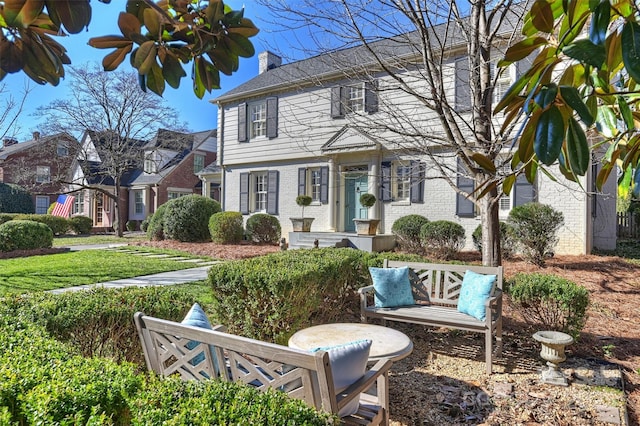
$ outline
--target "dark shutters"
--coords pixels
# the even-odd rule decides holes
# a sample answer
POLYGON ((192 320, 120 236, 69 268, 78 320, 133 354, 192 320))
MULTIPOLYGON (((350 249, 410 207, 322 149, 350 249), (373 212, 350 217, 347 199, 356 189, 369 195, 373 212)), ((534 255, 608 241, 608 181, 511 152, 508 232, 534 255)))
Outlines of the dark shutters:
POLYGON ((320 201, 323 205, 328 203, 328 197, 329 175, 329 166, 325 166, 320 168, 320 201))
POLYGON ((469 80, 470 76, 468 58, 464 57, 455 61, 455 107, 456 111, 468 111, 471 107, 471 96, 469 80))
POLYGON ((240 173, 240 212, 243 214, 249 214, 249 179, 250 173, 240 173))
POLYGON ((268 171, 267 196, 267 202, 266 211, 268 214, 277 215, 278 213, 279 172, 277 171, 268 171))
POLYGON ((241 103, 238 107, 238 142, 248 142, 247 131, 247 103, 241 103))
POLYGON ((338 86, 339 87, 331 87, 331 118, 340 118, 344 117, 343 98, 343 88, 338 86))
POLYGON ((391 162, 381 162, 381 172, 382 174, 381 179, 380 198, 383 202, 392 200, 391 182, 391 162))
POLYGON ((520 174, 517 178, 513 190, 513 207, 515 207, 529 202, 536 201, 537 197, 535 187, 527 181, 525 174, 520 174))
POLYGON ((374 113, 378 111, 378 99, 377 86, 378 88, 377 80, 372 80, 374 81, 369 81, 365 83, 365 111, 370 114, 374 113))
MULTIPOLYGON (((456 214, 461 217, 475 217, 475 204, 467 198, 464 194, 456 193, 456 214)), ((466 171, 463 164, 458 160, 458 165, 457 188, 468 194, 472 193, 474 189, 474 180, 465 176, 467 172, 466 171)))
POLYGON ((410 199, 411 203, 422 203, 424 200, 424 188, 425 172, 426 164, 422 162, 415 161, 411 161, 410 192, 410 199))
POLYGON ((299 168, 298 171, 298 195, 305 195, 306 193, 306 168, 299 168))
POLYGON ((268 138, 272 139, 278 136, 278 97, 270 97, 266 99, 267 118, 266 116, 266 134, 268 138))

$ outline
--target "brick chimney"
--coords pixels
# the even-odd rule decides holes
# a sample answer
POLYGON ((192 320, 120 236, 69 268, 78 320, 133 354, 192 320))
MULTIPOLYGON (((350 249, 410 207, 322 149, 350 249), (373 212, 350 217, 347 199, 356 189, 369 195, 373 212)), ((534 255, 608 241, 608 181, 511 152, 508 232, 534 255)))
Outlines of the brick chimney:
POLYGON ((13 138, 4 138, 3 141, 3 147, 8 147, 14 145, 18 143, 17 139, 13 138))
POLYGON ((282 58, 274 53, 268 51, 264 51, 259 54, 259 75, 267 71, 281 66, 282 62, 282 58))
POLYGON ((41 134, 40 133, 39 131, 34 131, 33 134, 33 140, 37 140, 39 139, 41 134))

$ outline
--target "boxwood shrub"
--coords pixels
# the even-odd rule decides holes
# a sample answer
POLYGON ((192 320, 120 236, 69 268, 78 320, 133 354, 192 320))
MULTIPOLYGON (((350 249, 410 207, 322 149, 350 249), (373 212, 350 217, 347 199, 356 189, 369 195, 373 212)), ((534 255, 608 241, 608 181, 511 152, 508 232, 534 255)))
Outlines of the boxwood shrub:
POLYGON ((281 225, 276 217, 268 214, 259 213, 251 216, 247 219, 246 226, 246 231, 252 241, 261 244, 278 244, 281 236, 281 225))
POLYGON ((456 255, 464 246, 466 237, 464 228, 460 224, 453 222, 444 220, 440 220, 427 223, 422 226, 420 232, 420 239, 427 254, 435 257, 439 259, 449 259, 456 255))
POLYGON ((146 229, 147 237, 151 240, 162 240, 165 238, 164 227, 164 220, 165 214, 167 207, 174 201, 170 199, 167 203, 160 205, 150 218, 148 224, 147 231, 146 229))
POLYGON ((53 240, 53 233, 49 227, 42 223, 26 220, 13 220, 0 224, 0 251, 7 252, 17 250, 28 250, 51 247, 53 240))
POLYGON ((77 234, 80 235, 88 234, 91 232, 93 225, 93 221, 90 217, 84 216, 75 216, 69 219, 70 228, 77 234))
POLYGON ((178 198, 172 201, 167 207, 164 218, 164 232, 166 238, 186 242, 209 241, 210 235, 208 227, 210 218, 213 214, 221 211, 220 203, 210 198, 195 194, 178 198))
POLYGON ((219 244, 232 244, 240 242, 242 240, 244 232, 243 223, 243 218, 240 212, 227 211, 225 212, 219 212, 212 215, 209 220, 209 230, 212 241, 219 244))
MULTIPOLYGON (((507 223, 503 221, 499 221, 500 233, 500 245, 502 257, 506 259, 514 258, 513 257, 517 251, 517 243, 514 236, 512 227, 507 223)), ((473 244, 478 251, 482 252, 482 226, 481 224, 477 226, 472 235, 473 244)))
POLYGON ((569 280, 553 275, 535 273, 529 274, 521 273, 514 276, 507 287, 510 296, 516 308, 521 314, 524 320, 529 324, 540 326, 546 329, 561 331, 571 334, 574 338, 578 337, 586 321, 586 312, 589 302, 589 295, 587 289, 569 280))
POLYGON ((410 253, 422 254, 425 251, 420 240, 420 231, 423 225, 430 222, 427 218, 421 215, 413 214, 401 217, 394 222, 392 226, 392 233, 396 236, 396 240, 400 248, 410 253))
POLYGON ((54 235, 61 235, 66 234, 70 227, 69 219, 63 217, 46 214, 32 214, 24 215, 26 214, 17 215, 15 219, 20 220, 28 220, 43 223, 50 227, 54 235))
POLYGON ((18 214, 12 213, 0 213, 0 224, 10 221, 10 220, 14 220, 18 214))
POLYGON ((558 243, 558 232, 560 228, 564 223, 564 217, 562 213, 554 209, 548 205, 535 202, 530 202, 513 208, 509 213, 508 222, 513 227, 513 234, 520 246, 523 258, 527 261, 539 266, 544 266, 546 259, 553 256, 556 244, 558 243))

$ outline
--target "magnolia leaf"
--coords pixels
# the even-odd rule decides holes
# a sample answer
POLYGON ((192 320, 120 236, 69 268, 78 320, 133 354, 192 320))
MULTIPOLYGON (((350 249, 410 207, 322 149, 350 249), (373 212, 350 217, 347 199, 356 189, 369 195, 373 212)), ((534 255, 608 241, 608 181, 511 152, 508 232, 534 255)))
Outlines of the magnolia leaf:
POLYGON ((565 149, 564 147, 559 156, 558 162, 560 171, 563 175, 564 177, 570 181, 576 182, 577 181, 577 177, 576 176, 567 164, 567 162, 565 154, 565 149))
POLYGON ((606 105, 601 105, 597 110, 596 124, 598 131, 606 137, 611 138, 615 136, 618 132, 617 125, 617 118, 612 108, 606 105))
POLYGON ((512 188, 516 180, 516 175, 511 174, 507 176, 503 179, 502 188, 503 193, 507 195, 511 193, 512 188))
POLYGON ((242 9, 234 11, 232 10, 226 13, 225 12, 224 23, 228 26, 238 25, 243 18, 244 16, 244 10, 242 9))
POLYGON ((146 83, 148 89, 160 96, 163 94, 165 87, 165 79, 164 81, 162 70, 156 62, 154 61, 147 74, 146 83))
POLYGON ((541 113, 538 110, 531 118, 526 125, 519 140, 518 151, 518 155, 522 162, 526 162, 532 157, 534 152, 533 148, 534 138, 537 120, 538 120, 541 113))
POLYGON ((17 72, 23 69, 24 65, 24 57, 20 48, 3 36, 0 30, 0 67, 4 72, 11 73, 17 72))
POLYGON ((254 36, 259 33, 259 29, 255 26, 251 20, 243 17, 240 21, 238 25, 231 26, 226 30, 230 33, 241 35, 245 37, 250 37, 254 36))
POLYGON ((585 39, 574 41, 574 42, 564 47, 562 50, 566 55, 581 62, 591 65, 597 68, 601 68, 606 58, 606 54, 604 46, 595 44, 589 40, 585 39))
POLYGON ((102 66, 105 71, 112 71, 116 69, 124 60, 127 54, 132 51, 133 44, 129 42, 129 45, 121 48, 119 48, 104 57, 102 61, 102 66))
POLYGON ((484 155, 480 153, 474 153, 470 156, 476 163, 486 171, 487 171, 492 174, 496 172, 496 167, 493 161, 484 155))
POLYGON ((631 192, 630 191, 631 187, 632 177, 634 173, 633 167, 629 166, 624 169, 624 173, 622 175, 619 179, 618 184, 618 196, 624 199, 628 198, 631 192))
POLYGON ((566 140, 566 151, 571 169, 576 174, 580 176, 584 176, 590 164, 589 148, 586 136, 580 124, 572 117, 568 121, 566 140))
MULTIPOLYGON (((538 162, 534 161, 530 161, 525 165, 524 169, 526 178, 529 183, 534 183, 535 179, 538 169, 538 162)), ((543 167, 541 170, 546 173, 545 169, 543 167)))
POLYGON ((590 112, 588 107, 583 101, 578 91, 575 87, 569 86, 560 86, 560 94, 562 98, 566 103, 569 106, 577 113, 586 126, 590 126, 594 124, 594 119, 590 112))
POLYGON ((610 13, 611 7, 608 1, 601 1, 592 13, 592 18, 589 35, 589 39, 596 45, 604 45, 606 39, 606 35, 610 21, 610 13))
POLYGON ((571 1, 568 6, 569 7, 566 13, 566 19, 562 20, 558 35, 560 42, 558 47, 561 48, 570 43, 579 35, 582 33, 585 24, 590 14, 589 7, 587 2, 577 0, 579 1, 571 1))
POLYGON ((198 64, 205 59, 198 57, 194 58, 194 59, 192 70, 193 88, 194 92, 199 99, 203 98, 205 91, 205 87, 204 83, 200 74, 201 72, 201 68, 198 64))
POLYGON ((631 110, 624 96, 617 96, 617 100, 619 109, 622 117, 628 130, 635 130, 635 125, 633 115, 631 110))
POLYGON ((139 36, 141 26, 140 22, 137 17, 129 13, 121 12, 118 19, 118 25, 123 35, 128 38, 132 39, 137 33, 139 36))
POLYGON ((607 37, 606 47, 607 55, 606 62, 607 70, 611 73, 618 73, 623 65, 621 45, 621 37, 618 32, 614 32, 607 37))
POLYGON ((251 57, 255 54, 255 50, 253 45, 251 41, 246 37, 238 34, 233 33, 229 33, 225 40, 231 52, 238 56, 247 58, 251 57))
POLYGON ((91 38, 88 43, 92 47, 100 49, 115 48, 120 48, 132 45, 132 41, 128 39, 121 36, 111 35, 105 36, 91 38))
POLYGON ((224 6, 221 0, 210 0, 205 12, 208 22, 211 26, 218 25, 218 23, 224 19, 224 6))
POLYGON ((535 97, 535 101, 543 110, 550 105, 555 101, 557 94, 557 86, 553 83, 542 87, 538 93, 535 97))
POLYGON ((550 5, 547 1, 543 0, 536 0, 531 9, 532 25, 538 30, 545 33, 551 33, 553 29, 554 20, 553 16, 553 12, 550 5))
POLYGON ((557 160, 562 147, 565 131, 563 118, 559 109, 555 106, 551 106, 548 110, 542 112, 536 126, 536 130, 534 142, 534 150, 539 160, 546 165, 550 165, 557 160))
POLYGON ((161 34, 161 28, 160 17, 158 14, 158 12, 150 8, 145 8, 143 14, 144 18, 144 25, 147 29, 153 38, 158 38, 161 34))
POLYGON ((527 57, 539 47, 543 45, 548 44, 548 40, 543 37, 531 37, 523 40, 515 44, 509 48, 505 54, 504 61, 511 63, 519 61, 527 57))
POLYGON ((180 79, 187 75, 183 68, 179 60, 175 56, 170 53, 167 53, 162 61, 162 74, 164 79, 170 86, 174 88, 178 88, 180 84, 180 79))
POLYGON ((640 25, 635 22, 630 21, 625 23, 622 32, 621 39, 622 59, 628 73, 635 82, 640 83, 640 25))
POLYGON ((44 0, 51 19, 57 26, 62 25, 70 34, 77 34, 87 27, 91 20, 92 10, 88 0, 44 0))
POLYGON ((39 16, 45 7, 44 0, 27 0, 13 1, 9 0, 4 2, 5 3, 3 12, 7 18, 6 20, 10 26, 26 28, 31 25, 39 16))
MULTIPOLYGON (((133 66, 138 69, 139 74, 148 74, 153 64, 156 64, 157 47, 154 41, 149 40, 141 45, 136 52, 134 57, 133 66)), ((147 87, 149 87, 147 81, 147 87)))
POLYGON ((598 190, 602 191, 603 186, 604 184, 608 179, 610 174, 613 170, 614 169, 613 165, 616 163, 605 163, 597 175, 596 180, 596 186, 598 190))

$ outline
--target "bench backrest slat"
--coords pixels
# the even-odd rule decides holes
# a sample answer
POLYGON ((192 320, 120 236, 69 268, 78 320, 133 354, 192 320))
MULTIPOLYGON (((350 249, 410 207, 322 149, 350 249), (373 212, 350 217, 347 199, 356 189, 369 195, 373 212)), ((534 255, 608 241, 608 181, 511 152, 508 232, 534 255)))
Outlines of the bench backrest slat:
POLYGON ((440 304, 450 306, 456 306, 460 293, 460 289, 464 275, 467 270, 482 274, 488 274, 497 275, 495 288, 503 289, 502 266, 494 267, 475 265, 437 264, 414 262, 394 261, 385 259, 383 267, 399 267, 408 266, 416 275, 410 274, 410 280, 412 284, 414 299, 419 302, 426 302, 440 304))
POLYGON ((307 404, 329 412, 337 412, 337 402, 328 354, 324 351, 310 352, 221 332, 189 326, 136 313, 134 317, 141 339, 148 368, 160 375, 180 374, 183 379, 201 380, 216 377, 216 370, 220 372, 217 377, 223 380, 241 382, 255 386, 259 389, 274 388, 287 392, 291 397, 304 400, 307 404), (203 342, 196 349, 189 349, 193 342, 203 342), (214 368, 214 358, 218 358, 217 368, 214 368), (206 349, 213 347, 214 353, 206 349))

